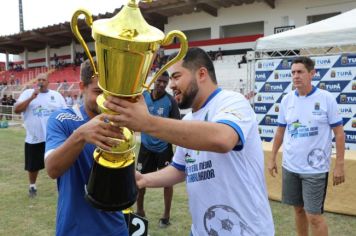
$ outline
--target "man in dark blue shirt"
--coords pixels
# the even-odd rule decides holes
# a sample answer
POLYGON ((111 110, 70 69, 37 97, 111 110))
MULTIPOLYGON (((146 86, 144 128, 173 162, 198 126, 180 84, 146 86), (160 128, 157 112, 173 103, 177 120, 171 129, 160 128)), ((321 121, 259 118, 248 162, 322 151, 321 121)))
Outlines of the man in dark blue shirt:
POLYGON ((56 224, 56 236, 76 236, 80 235, 91 236, 103 235, 118 236, 128 236, 128 230, 122 213, 118 211, 114 212, 103 211, 92 207, 85 199, 85 186, 88 182, 90 171, 94 161, 93 154, 96 145, 104 150, 110 150, 112 146, 116 145, 111 138, 123 138, 119 127, 111 125, 106 114, 100 114, 96 100, 97 96, 103 92, 98 85, 98 77, 93 75, 93 71, 88 60, 81 65, 81 78, 80 87, 83 94, 84 104, 80 106, 76 105, 70 108, 57 111, 51 115, 48 121, 45 160, 45 166, 48 174, 52 179, 57 179, 58 195, 57 215, 56 224))
MULTIPOLYGON (((137 170, 143 173, 153 172, 163 168, 171 163, 173 155, 172 146, 171 144, 141 132, 141 145, 139 155, 138 157, 137 170)), ((155 82, 153 91, 150 93, 146 91, 143 94, 150 113, 157 116, 179 119, 180 115, 178 107, 176 102, 171 95, 168 94, 165 89, 169 81, 169 76, 167 72, 164 72, 155 82)), ((162 217, 159 222, 159 227, 167 227, 170 223, 169 221, 171 204, 173 193, 173 187, 164 187, 164 199, 165 209, 162 217)), ((145 216, 144 205, 145 188, 139 190, 137 201, 137 214, 144 217, 145 216)))

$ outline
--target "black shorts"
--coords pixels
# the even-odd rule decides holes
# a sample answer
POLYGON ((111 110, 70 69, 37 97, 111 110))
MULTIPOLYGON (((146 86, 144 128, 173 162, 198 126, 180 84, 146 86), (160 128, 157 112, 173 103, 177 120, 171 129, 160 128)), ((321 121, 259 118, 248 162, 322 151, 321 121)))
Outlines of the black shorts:
POLYGON ((33 144, 25 143, 25 170, 32 172, 38 171, 39 170, 44 169, 44 163, 45 145, 45 141, 41 143, 33 144))
POLYGON ((170 143, 167 148, 162 152, 153 152, 149 150, 143 145, 140 146, 140 149, 138 157, 137 165, 136 169, 143 174, 147 173, 154 172, 167 166, 171 163, 173 155, 172 145, 170 143))

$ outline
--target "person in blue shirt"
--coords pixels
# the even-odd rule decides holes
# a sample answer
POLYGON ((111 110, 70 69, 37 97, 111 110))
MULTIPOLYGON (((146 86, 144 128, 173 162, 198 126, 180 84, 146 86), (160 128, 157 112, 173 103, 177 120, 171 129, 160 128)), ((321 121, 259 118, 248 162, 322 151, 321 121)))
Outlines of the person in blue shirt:
POLYGON ((85 186, 88 182, 91 168, 93 164, 93 153, 96 145, 102 149, 109 150, 115 144, 113 140, 107 137, 118 138, 123 138, 119 127, 115 127, 106 121, 111 119, 104 114, 100 114, 96 101, 97 96, 101 94, 102 90, 98 86, 98 78, 94 76, 89 60, 82 63, 80 78, 81 78, 80 87, 84 96, 84 104, 81 106, 76 105, 71 108, 63 109, 52 114, 48 120, 45 159, 45 166, 48 174, 52 179, 57 179, 58 197, 56 228, 56 236, 98 235, 115 236, 124 236, 128 235, 128 231, 123 214, 120 212, 105 212, 92 207, 85 199, 85 186))
MULTIPOLYGON (((170 143, 154 137, 145 133, 141 133, 141 144, 138 157, 137 170, 142 173, 148 173, 156 171, 165 167, 171 163, 173 155, 172 145, 170 143)), ((152 115, 169 118, 180 119, 180 113, 176 102, 173 97, 166 92, 166 88, 168 84, 169 80, 168 72, 164 72, 155 82, 152 92, 145 91, 143 95, 149 111, 152 115)), ((170 212, 173 193, 173 186, 169 186, 164 188, 164 212, 161 219, 159 221, 159 226, 162 228, 167 227, 170 223, 170 212)), ((143 188, 138 190, 137 209, 136 213, 141 216, 145 217, 144 202, 145 188, 143 188)))

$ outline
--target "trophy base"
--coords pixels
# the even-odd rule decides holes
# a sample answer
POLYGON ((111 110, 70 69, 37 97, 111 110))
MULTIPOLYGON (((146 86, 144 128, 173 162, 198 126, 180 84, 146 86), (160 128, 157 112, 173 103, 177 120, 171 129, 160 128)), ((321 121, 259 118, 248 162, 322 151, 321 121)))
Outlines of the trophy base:
POLYGON ((130 202, 125 203, 113 204, 114 203, 105 204, 101 202, 97 201, 91 196, 88 194, 87 190, 87 186, 85 186, 85 189, 86 193, 85 198, 90 204, 92 206, 97 209, 110 212, 121 211, 126 208, 131 206, 135 203, 136 199, 130 202))
POLYGON ((86 191, 85 199, 94 207, 101 210, 108 211, 120 211, 125 209, 131 206, 135 203, 137 196, 137 189, 135 179, 135 162, 125 167, 121 168, 109 168, 102 166, 95 161, 94 162, 88 183, 85 187, 85 193, 86 191))

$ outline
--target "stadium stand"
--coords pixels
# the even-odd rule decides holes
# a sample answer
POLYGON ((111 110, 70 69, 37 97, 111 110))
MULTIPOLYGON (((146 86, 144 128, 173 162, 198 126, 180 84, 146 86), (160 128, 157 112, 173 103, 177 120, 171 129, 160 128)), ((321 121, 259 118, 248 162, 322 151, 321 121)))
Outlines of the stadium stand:
POLYGON ((9 85, 15 85, 24 84, 35 78, 38 74, 43 73, 48 71, 48 67, 33 67, 35 68, 23 69, 19 71, 13 70, 15 69, 0 72, 0 81, 4 86, 4 84, 9 85))
MULTIPOLYGON (((61 67, 57 69, 53 68, 49 69, 45 67, 38 67, 26 69, 19 71, 12 70, 4 71, 0 72, 0 97, 12 95, 13 98, 17 100, 22 91, 28 88, 33 87, 36 82, 37 75, 41 73, 49 73, 49 89, 55 90, 59 92, 63 95, 66 93, 71 95, 72 97, 75 95, 80 97, 79 82, 79 73, 80 71, 79 66, 72 67, 68 66, 69 67, 61 67)), ((10 117, 9 121, 12 122, 21 120, 21 115, 16 115, 13 111, 13 107, 6 106, 0 105, 0 116, 6 116, 10 117)))
POLYGON ((58 81, 63 82, 65 79, 68 83, 73 82, 79 82, 79 71, 80 73, 79 67, 65 67, 55 70, 53 70, 53 72, 49 74, 49 83, 57 83, 58 81))
POLYGON ((240 65, 242 66, 239 70, 238 65, 238 63, 241 59, 242 55, 234 55, 230 56, 223 56, 223 59, 214 61, 214 64, 216 72, 218 83, 221 88, 229 90, 239 91, 244 94, 245 91, 243 91, 244 87, 244 84, 248 83, 247 82, 247 71, 245 67, 243 67, 247 65, 240 65))

